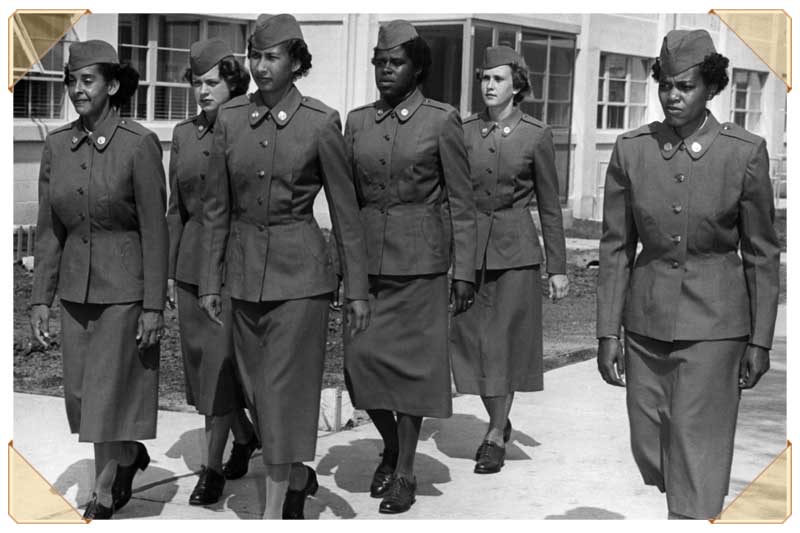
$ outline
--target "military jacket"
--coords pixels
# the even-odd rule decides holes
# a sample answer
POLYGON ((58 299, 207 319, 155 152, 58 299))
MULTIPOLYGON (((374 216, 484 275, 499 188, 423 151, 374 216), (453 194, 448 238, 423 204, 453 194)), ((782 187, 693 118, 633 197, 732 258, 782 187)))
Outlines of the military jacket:
POLYGON ((546 252, 547 272, 554 274, 566 273, 566 251, 552 133, 549 127, 516 108, 512 115, 500 123, 492 122, 486 111, 471 116, 464 121, 464 133, 470 168, 474 198, 477 210, 477 240, 475 264, 477 268, 504 269, 540 264, 543 257, 536 228, 531 217, 532 201, 536 198, 546 252))
POLYGON ((120 118, 113 110, 91 134, 83 129, 80 119, 55 130, 46 137, 39 174, 39 204, 35 250, 35 269, 31 303, 51 305, 56 291, 61 299, 74 302, 108 304, 141 301, 144 309, 163 310, 166 287, 168 242, 167 224, 165 219, 166 195, 161 146, 155 134, 134 121, 120 118))
POLYGON ((474 281, 475 236, 475 213, 460 117, 451 106, 427 98, 417 89, 394 109, 381 100, 355 109, 349 113, 346 124, 345 137, 352 164, 361 215, 366 234, 369 275, 418 275, 447 272, 452 262, 454 279, 474 281))
POLYGON ((336 290, 337 282, 331 256, 321 231, 313 217, 314 198, 323 186, 328 203, 335 237, 340 245, 345 296, 351 299, 367 299, 364 239, 338 113, 318 100, 304 96, 294 86, 272 110, 266 106, 258 92, 234 98, 221 106, 216 122, 206 183, 204 207, 203 268, 198 294, 219 294, 225 265, 225 283, 233 298, 254 302, 303 298, 336 290))
POLYGON ((607 170, 604 206, 604 229, 600 247, 597 311, 597 336, 619 334, 620 327, 659 340, 707 340, 749 336, 750 343, 770 349, 778 303, 780 250, 773 225, 774 209, 765 140, 732 123, 719 124, 712 114, 698 132, 682 140, 664 123, 655 122, 619 136, 607 170), (636 256, 637 242, 643 247, 636 256))
POLYGON ((203 197, 213 135, 213 123, 209 123, 205 115, 201 114, 176 124, 173 133, 169 170, 170 192, 167 217, 170 240, 169 265, 169 277, 185 283, 198 285, 203 263, 202 256, 203 218, 203 197))

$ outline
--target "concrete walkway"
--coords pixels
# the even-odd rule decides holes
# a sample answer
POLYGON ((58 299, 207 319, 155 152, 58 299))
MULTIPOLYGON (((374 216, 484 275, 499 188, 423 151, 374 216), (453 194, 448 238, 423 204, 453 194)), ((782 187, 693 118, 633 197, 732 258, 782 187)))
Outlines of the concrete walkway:
MULTIPOLYGON (((515 430, 508 451, 506 465, 498 475, 473 475, 473 455, 485 429, 487 417, 477 396, 454 397, 454 416, 448 420, 425 419, 416 464, 418 485, 417 502, 408 513, 396 516, 378 515, 378 500, 368 497, 371 475, 379 459, 380 438, 371 423, 337 433, 319 434, 316 464, 321 489, 306 505, 306 518, 431 519, 523 518, 528 519, 663 519, 666 515, 665 499, 655 489, 643 485, 630 453, 623 389, 606 385, 599 377, 594 359, 547 371, 544 392, 518 394, 511 415, 515 430)), ((253 519, 263 514, 264 486, 260 453, 251 462, 251 470, 245 478, 227 484, 222 502, 205 508, 187 505, 201 463, 202 417, 194 414, 160 411, 157 439, 145 442, 152 458, 150 467, 135 478, 133 500, 114 518, 211 519, 253 519)), ((81 506, 90 498, 93 474, 92 448, 69 434, 61 398, 15 393, 14 446, 69 502, 81 506)), ((782 305, 771 369, 755 390, 743 392, 729 501, 734 497, 786 446, 786 342, 785 309, 782 305)))

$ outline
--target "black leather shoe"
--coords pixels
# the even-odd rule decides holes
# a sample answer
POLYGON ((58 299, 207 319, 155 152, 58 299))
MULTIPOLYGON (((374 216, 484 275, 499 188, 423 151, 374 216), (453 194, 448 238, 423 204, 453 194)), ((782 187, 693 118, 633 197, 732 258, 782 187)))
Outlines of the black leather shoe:
POLYGON ((239 444, 234 441, 229 459, 222 465, 222 472, 225 478, 229 480, 233 480, 241 478, 248 472, 249 462, 252 455, 256 449, 260 449, 261 445, 255 433, 247 444, 239 444))
POLYGON ((136 441, 137 449, 137 454, 133 464, 126 466, 117 466, 115 477, 112 487, 113 508, 117 512, 128 503, 132 494, 132 483, 137 469, 144 471, 149 464, 150 458, 146 448, 142 443, 136 441))
POLYGON ((390 487, 379 506, 379 512, 385 514, 395 514, 408 511, 415 501, 416 479, 410 480, 408 478, 395 476, 393 474, 390 487))
MULTIPOLYGON (((504 443, 509 442, 511 436, 512 430, 512 426, 509 418, 504 428, 503 433, 503 439, 504 443)), ((475 457, 475 461, 478 461, 480 456, 483 444, 476 450, 475 457)))
POLYGON ((486 474, 499 472, 504 464, 505 452, 505 448, 487 440, 482 443, 478 450, 479 454, 476 464, 473 471, 478 474, 486 474))
POLYGON ((282 512, 282 519, 304 519, 304 504, 307 497, 315 495, 319 487, 316 474, 313 468, 304 465, 308 472, 307 481, 305 487, 300 490, 287 490, 282 512))
POLYGON ((98 502, 96 493, 93 493, 92 500, 88 503, 83 515, 83 518, 92 520, 101 519, 111 519, 114 511, 113 505, 111 508, 104 506, 98 502))
POLYGON ((374 473, 370 487, 370 496, 374 498, 382 498, 389 489, 392 480, 392 476, 395 470, 398 458, 398 452, 391 453, 384 450, 382 460, 374 473))
POLYGON ((203 465, 197 484, 190 496, 189 505, 206 505, 218 502, 222 494, 225 484, 225 479, 223 475, 203 465))

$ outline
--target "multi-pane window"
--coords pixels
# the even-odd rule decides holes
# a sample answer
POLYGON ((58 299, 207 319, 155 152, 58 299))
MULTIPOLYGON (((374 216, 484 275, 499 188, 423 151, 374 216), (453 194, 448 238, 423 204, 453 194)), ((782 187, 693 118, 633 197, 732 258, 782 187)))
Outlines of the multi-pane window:
POLYGON ((65 51, 69 44, 68 40, 62 39, 49 50, 38 64, 33 65, 32 69, 14 85, 13 96, 14 101, 13 105, 15 118, 29 118, 60 119, 64 117, 64 108, 66 93, 63 81, 64 77, 63 70, 65 51))
POLYGON ((197 107, 192 90, 183 77, 189 62, 189 50, 192 43, 207 38, 220 38, 228 42, 234 52, 234 56, 243 62, 246 52, 246 39, 248 32, 248 23, 244 21, 219 20, 190 15, 147 15, 119 14, 119 52, 121 61, 130 62, 140 74, 139 88, 136 94, 122 110, 122 115, 144 120, 181 120, 196 113, 197 107))
POLYGON ((644 123, 647 105, 648 68, 650 60, 643 58, 611 53, 601 53, 598 86, 597 129, 635 129, 644 123))
POLYGON ((762 111, 762 98, 763 88, 768 73, 741 69, 733 69, 732 80, 732 92, 731 121, 749 130, 759 131, 762 111))
POLYGON ((572 86, 575 51, 575 38, 529 32, 522 32, 521 54, 529 66, 532 91, 521 104, 522 110, 554 127, 569 127, 571 119, 572 86))

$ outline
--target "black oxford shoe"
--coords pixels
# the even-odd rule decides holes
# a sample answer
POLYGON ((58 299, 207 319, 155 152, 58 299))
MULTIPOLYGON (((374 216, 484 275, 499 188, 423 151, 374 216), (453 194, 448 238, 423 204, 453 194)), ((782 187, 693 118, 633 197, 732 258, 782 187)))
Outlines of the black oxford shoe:
POLYGON ((478 474, 487 474, 499 472, 504 464, 505 452, 505 448, 498 445, 490 441, 486 440, 481 445, 478 450, 479 454, 476 464, 473 471, 478 474))
POLYGON ((218 502, 221 497, 225 484, 225 479, 223 475, 203 465, 197 484, 190 496, 189 501, 190 505, 208 505, 218 502))
POLYGON ((111 519, 114 511, 113 507, 106 507, 98 502, 96 493, 93 493, 92 500, 88 503, 83 515, 83 518, 92 520, 101 519, 111 519))
POLYGON ((392 480, 392 476, 396 467, 398 456, 397 452, 392 453, 384 450, 381 462, 374 472, 370 487, 370 496, 374 498, 382 498, 389 488, 392 480))
MULTIPOLYGON (((512 426, 510 420, 511 419, 507 419, 506 425, 505 425, 503 433, 503 439, 504 443, 509 442, 511 436, 512 430, 512 426)), ((478 461, 479 457, 481 453, 481 449, 482 445, 476 450, 475 457, 475 461, 478 461)))
POLYGON ((233 480, 241 478, 248 472, 249 462, 252 455, 256 449, 260 449, 261 445, 255 433, 247 444, 241 444, 234 442, 232 447, 231 454, 228 461, 223 464, 222 471, 225 478, 229 480, 233 480))
POLYGON ((316 474, 313 468, 304 465, 308 472, 306 484, 304 488, 300 490, 287 490, 286 496, 282 512, 282 519, 304 519, 304 504, 307 497, 315 495, 319 487, 316 474))
POLYGON ((385 514, 394 514, 407 512, 415 501, 416 479, 410 480, 408 478, 400 476, 393 476, 390 487, 379 506, 379 512, 385 514))
POLYGON ((144 471, 149 464, 150 458, 146 448, 142 443, 136 441, 137 450, 137 454, 133 463, 127 466, 117 466, 115 477, 112 487, 113 506, 115 511, 118 511, 128 503, 132 494, 132 483, 137 469, 144 471))

